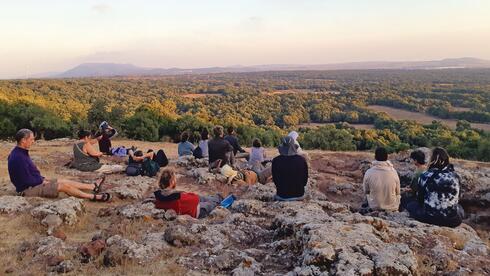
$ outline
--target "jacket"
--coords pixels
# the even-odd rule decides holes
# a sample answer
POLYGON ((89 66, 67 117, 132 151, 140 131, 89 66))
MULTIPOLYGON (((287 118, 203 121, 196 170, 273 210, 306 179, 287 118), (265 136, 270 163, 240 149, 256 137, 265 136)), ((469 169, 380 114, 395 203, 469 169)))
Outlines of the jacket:
POLYGON ((364 174, 363 185, 365 194, 366 194, 369 207, 373 209, 391 211, 397 211, 400 204, 400 182, 399 177, 391 162, 389 161, 372 161, 372 167, 364 174))

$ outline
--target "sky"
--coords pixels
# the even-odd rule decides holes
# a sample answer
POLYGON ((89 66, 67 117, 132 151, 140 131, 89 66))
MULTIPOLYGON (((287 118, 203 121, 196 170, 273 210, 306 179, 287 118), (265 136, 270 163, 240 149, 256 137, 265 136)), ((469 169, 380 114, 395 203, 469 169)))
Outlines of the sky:
POLYGON ((130 63, 138 66, 166 68, 174 67, 187 68, 242 65, 277 64, 322 64, 361 61, 409 61, 464 57, 476 57, 490 60, 490 1, 486 0, 287 0, 185 0, 137 1, 121 0, 91 1, 17 0, 0 2, 0 78, 15 78, 49 72, 62 72, 82 63, 93 62, 130 63))

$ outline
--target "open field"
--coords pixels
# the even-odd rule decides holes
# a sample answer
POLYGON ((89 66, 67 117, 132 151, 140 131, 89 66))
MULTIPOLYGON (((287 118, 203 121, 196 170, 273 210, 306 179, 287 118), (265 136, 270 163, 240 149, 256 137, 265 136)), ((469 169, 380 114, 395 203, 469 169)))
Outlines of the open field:
POLYGON ((195 93, 193 94, 187 94, 183 95, 183 97, 188 98, 194 99, 197 98, 211 97, 222 96, 222 94, 212 93, 195 93))
MULTIPOLYGON (((331 125, 335 125, 332 123, 307 123, 305 124, 301 124, 297 126, 300 128, 317 128, 322 126, 331 125)), ((374 125, 370 124, 348 124, 351 126, 357 129, 373 129, 374 127, 374 125)))
MULTIPOLYGON (((378 112, 384 112, 394 119, 399 120, 414 120, 422 124, 430 124, 433 120, 440 121, 453 129, 457 128, 456 127, 457 120, 449 119, 442 119, 426 114, 415 112, 408 111, 401 109, 377 105, 369 105, 368 108, 378 112)), ((486 131, 490 131, 490 124, 470 123, 473 128, 481 129, 486 131)))

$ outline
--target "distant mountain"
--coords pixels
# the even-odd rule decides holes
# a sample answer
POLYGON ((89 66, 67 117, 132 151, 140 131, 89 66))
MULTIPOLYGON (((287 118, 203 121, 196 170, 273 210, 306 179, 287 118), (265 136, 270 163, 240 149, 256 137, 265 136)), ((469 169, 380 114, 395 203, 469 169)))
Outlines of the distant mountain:
POLYGON ((51 75, 54 78, 102 77, 121 76, 164 75, 195 74, 221 73, 228 72, 250 72, 273 71, 308 70, 357 70, 380 69, 403 69, 407 70, 422 69, 438 69, 461 68, 490 68, 490 61, 476 58, 456 58, 452 59, 448 59, 429 61, 401 61, 387 62, 381 61, 359 62, 330 64, 312 65, 294 65, 280 64, 249 66, 215 67, 186 69, 178 68, 170 68, 166 69, 160 68, 148 68, 140 67, 130 64, 100 63, 87 63, 81 64, 61 74, 51 75))

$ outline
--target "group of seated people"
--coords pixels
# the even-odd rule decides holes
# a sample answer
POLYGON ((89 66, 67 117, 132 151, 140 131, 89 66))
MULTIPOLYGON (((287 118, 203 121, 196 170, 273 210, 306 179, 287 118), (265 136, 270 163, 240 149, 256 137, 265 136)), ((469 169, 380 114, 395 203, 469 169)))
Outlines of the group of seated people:
POLYGON ((392 163, 388 159, 388 154, 385 148, 377 148, 375 152, 375 158, 370 169, 364 174, 363 185, 366 196, 366 201, 361 208, 361 213, 368 213, 375 210, 390 211, 408 211, 411 217, 422 222, 442 226, 455 227, 461 224, 464 216, 464 209, 458 204, 460 191, 460 178, 456 172, 445 149, 437 147, 432 150, 430 160, 426 166, 426 154, 420 150, 413 151, 410 157, 416 167, 410 187, 405 188, 402 194, 399 176, 392 163))
MULTIPOLYGON (((458 202, 460 186, 459 178, 450 162, 447 152, 441 148, 434 148, 429 164, 425 166, 425 153, 415 150, 411 155, 417 168, 412 183, 402 198, 399 176, 389 159, 386 149, 379 147, 375 152, 375 158, 370 169, 364 175, 363 184, 366 200, 360 211, 366 213, 376 210, 392 211, 407 210, 412 217, 423 222, 453 227, 461 224, 464 213, 458 202)), ((228 136, 224 137, 224 128, 216 125, 213 129, 213 138, 209 140, 209 133, 205 129, 201 134, 200 148, 209 160, 209 170, 226 175, 229 184, 234 181, 241 181, 248 184, 260 183, 265 184, 272 180, 276 187, 275 199, 281 201, 304 200, 308 176, 308 163, 306 153, 302 151, 298 141, 298 134, 294 131, 282 138, 278 148, 279 154, 271 161, 267 159, 266 153, 259 140, 255 138, 250 154, 246 152, 240 147, 233 128, 228 129, 228 136), (235 158, 248 158, 245 168, 238 168, 235 164, 235 158)), ((15 137, 17 144, 8 157, 8 168, 11 181, 14 185, 18 194, 24 196, 57 197, 60 191, 72 196, 99 201, 109 201, 112 196, 108 193, 101 193, 101 187, 104 181, 103 176, 91 185, 65 179, 47 179, 41 175, 29 156, 29 150, 35 140, 33 132, 27 129, 20 129, 15 137)), ((206 216, 224 199, 219 195, 208 197, 176 191, 177 179, 174 172, 168 168, 160 172, 159 181, 161 190, 155 192, 155 207, 166 209, 174 209, 179 214, 187 214, 197 218, 206 216)), ((125 170, 125 166, 101 164, 100 159, 103 154, 92 146, 101 139, 100 135, 81 130, 78 134, 80 140, 73 145, 74 158, 71 164, 77 170, 104 173, 121 172, 125 170)), ((130 163, 150 159, 163 168, 168 162, 162 150, 156 153, 151 150, 145 153, 131 149, 127 151, 130 163)), ((195 149, 184 133, 178 147, 179 155, 190 155, 195 149)))

